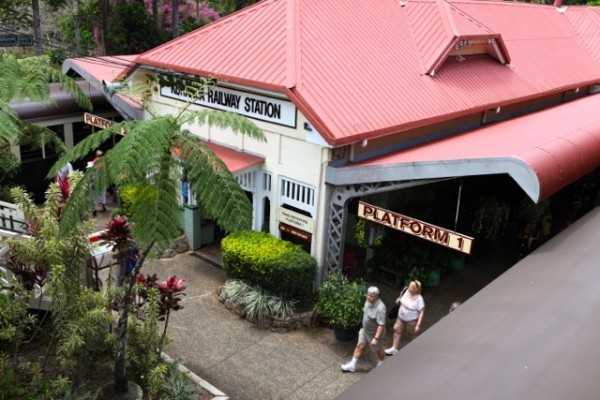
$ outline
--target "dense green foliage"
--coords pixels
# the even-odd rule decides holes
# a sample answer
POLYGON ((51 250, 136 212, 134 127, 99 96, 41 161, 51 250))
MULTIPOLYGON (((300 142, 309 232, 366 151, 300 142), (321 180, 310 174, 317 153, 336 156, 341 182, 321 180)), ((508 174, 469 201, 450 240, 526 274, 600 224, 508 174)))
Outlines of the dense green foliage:
POLYGON ((305 301, 311 296, 313 284, 316 272, 316 260, 307 253, 299 246, 277 238, 269 233, 248 231, 234 233, 222 240, 223 267, 229 278, 239 279, 245 282, 259 287, 270 294, 292 300, 305 301))
MULTIPOLYGON (((87 110, 91 110, 92 106, 90 101, 79 88, 74 80, 64 75, 57 69, 51 65, 48 57, 34 57, 19 59, 13 56, 0 54, 0 145, 21 138, 26 128, 35 129, 30 125, 21 121, 9 106, 9 101, 20 102, 27 100, 38 102, 49 101, 49 83, 58 82, 61 88, 73 95, 78 104, 87 110)), ((35 130, 40 140, 51 141, 55 135, 47 130, 39 128, 35 130)))
POLYGON ((49 83, 56 82, 65 91, 74 95, 75 99, 81 107, 88 110, 92 108, 91 102, 87 99, 74 80, 64 75, 52 65, 48 57, 34 57, 19 59, 13 56, 0 54, 0 200, 9 201, 8 189, 13 186, 11 179, 17 173, 20 163, 10 151, 9 143, 14 142, 34 148, 53 147, 57 153, 64 149, 64 145, 54 132, 45 127, 33 125, 25 121, 20 120, 10 107, 9 102, 19 102, 26 101, 49 102, 49 83))
POLYGON ((167 36, 154 25, 152 17, 146 14, 146 10, 144 6, 138 2, 130 2, 132 3, 117 4, 110 14, 108 33, 110 40, 107 44, 107 54, 137 54, 150 49, 166 41, 167 36))
MULTIPOLYGON (((91 245, 87 238, 92 224, 79 224, 68 233, 60 234, 59 225, 62 195, 57 184, 53 183, 47 192, 44 207, 39 209, 21 189, 12 189, 14 200, 23 210, 31 228, 30 237, 10 238, 11 254, 5 257, 4 266, 14 272, 19 283, 0 295, 0 393, 7 399, 23 399, 23 392, 36 399, 93 398, 93 393, 79 388, 88 386, 88 381, 110 370, 114 362, 121 329, 114 329, 114 308, 125 309, 124 304, 133 307, 123 287, 113 288, 109 283, 103 292, 94 292, 81 284, 88 276, 91 245), (27 311, 32 293, 43 290, 52 297, 51 313, 46 313, 43 318, 37 318, 27 311), (25 347, 38 349, 35 357, 23 357, 22 351, 25 347), (40 348, 44 353, 37 358, 40 348)), ((130 314, 123 329, 128 332, 126 362, 133 378, 144 387, 156 387, 157 396, 165 393, 166 388, 189 391, 172 373, 158 374, 152 372, 161 369, 162 364, 159 355, 165 332, 161 336, 158 326, 163 300, 157 290, 148 290, 143 303, 135 303, 136 313, 130 314), (148 377, 154 377, 151 383, 148 377)), ((72 182, 75 187, 81 181, 81 174, 73 173, 72 182)), ((99 381, 108 384, 111 379, 105 377, 99 381)), ((143 288, 136 286, 136 293, 143 288)))
POLYGON ((344 276, 340 274, 331 273, 326 280, 320 287, 318 298, 315 308, 315 312, 329 322, 331 326, 345 328, 355 326, 361 323, 363 315, 363 309, 366 299, 366 293, 367 289, 366 284, 362 281, 350 281, 344 276))

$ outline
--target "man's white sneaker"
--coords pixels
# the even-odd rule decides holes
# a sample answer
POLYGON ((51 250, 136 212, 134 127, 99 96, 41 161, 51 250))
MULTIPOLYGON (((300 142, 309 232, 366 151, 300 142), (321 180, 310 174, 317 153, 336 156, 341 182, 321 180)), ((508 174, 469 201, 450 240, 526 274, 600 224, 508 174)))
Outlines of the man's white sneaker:
POLYGON ((352 364, 352 362, 349 362, 349 363, 341 365, 341 369, 346 372, 355 372, 355 365, 352 364))
POLYGON ((394 355, 398 353, 398 350, 393 347, 390 347, 384 351, 386 355, 390 356, 394 355))

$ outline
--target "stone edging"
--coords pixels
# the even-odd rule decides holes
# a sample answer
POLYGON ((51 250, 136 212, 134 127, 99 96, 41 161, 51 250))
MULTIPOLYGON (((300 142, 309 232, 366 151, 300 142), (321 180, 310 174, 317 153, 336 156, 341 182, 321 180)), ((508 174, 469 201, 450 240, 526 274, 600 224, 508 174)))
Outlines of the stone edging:
MULTIPOLYGON (((177 365, 180 372, 184 373, 187 376, 195 383, 211 394, 213 396, 213 400, 229 400, 229 396, 228 396, 220 390, 211 384, 201 378, 180 363, 177 364, 177 365)), ((161 357, 165 362, 172 363, 176 362, 172 358, 165 353, 161 351, 161 357)))

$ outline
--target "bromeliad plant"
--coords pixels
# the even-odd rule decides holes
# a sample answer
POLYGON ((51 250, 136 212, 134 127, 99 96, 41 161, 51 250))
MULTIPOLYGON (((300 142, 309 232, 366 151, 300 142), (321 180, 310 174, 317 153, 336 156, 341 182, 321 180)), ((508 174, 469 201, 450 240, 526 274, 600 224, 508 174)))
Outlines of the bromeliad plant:
MULTIPOLYGON (((131 229, 132 227, 127 217, 122 215, 117 215, 110 219, 106 226, 106 230, 99 235, 100 244, 105 245, 112 245, 112 250, 116 251, 119 275, 123 274, 126 266, 127 248, 133 245, 133 241, 131 235, 131 229)), ((120 275, 116 282, 120 282, 121 278, 120 275)))
POLYGON ((181 310, 184 307, 179 303, 186 294, 182 292, 185 290, 185 279, 177 279, 176 276, 170 276, 164 281, 159 283, 156 274, 149 275, 137 274, 136 281, 140 287, 138 293, 143 302, 139 304, 140 308, 151 296, 150 292, 154 290, 158 291, 159 295, 159 320, 164 320, 165 322, 157 351, 159 355, 161 353, 165 343, 167 330, 171 311, 181 310))

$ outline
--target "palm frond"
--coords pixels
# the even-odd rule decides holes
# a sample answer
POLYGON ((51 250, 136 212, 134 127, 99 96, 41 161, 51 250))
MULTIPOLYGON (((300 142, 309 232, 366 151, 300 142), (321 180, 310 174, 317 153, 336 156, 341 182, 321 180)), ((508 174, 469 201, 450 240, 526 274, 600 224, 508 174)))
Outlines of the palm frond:
POLYGON ((140 244, 145 245, 156 239, 158 247, 163 247, 168 244, 168 241, 178 236, 180 225, 178 210, 178 205, 173 191, 173 195, 164 195, 165 188, 163 185, 159 191, 154 187, 149 185, 142 188, 139 192, 139 201, 137 201, 130 207, 131 219, 133 223, 132 234, 140 244))
POLYGON ((20 102, 27 100, 34 102, 50 102, 49 83, 58 82, 61 89, 72 95, 77 103, 83 108, 91 110, 92 106, 91 102, 77 84, 74 79, 66 76, 58 69, 50 64, 48 56, 18 59, 11 55, 0 55, 0 140, 7 141, 12 140, 17 136, 16 123, 17 118, 8 105, 9 101, 20 102))
POLYGON ((19 132, 18 125, 16 122, 18 118, 17 116, 8 105, 8 104, 0 99, 0 142, 5 142, 7 143, 13 140, 18 136, 19 132))
POLYGON ((227 232, 250 229, 252 218, 252 206, 245 193, 235 178, 220 159, 201 141, 194 137, 187 137, 180 140, 182 151, 186 156, 184 163, 190 185, 196 193, 199 202, 206 213, 212 218, 227 232))
POLYGON ((266 142, 266 138, 262 130, 255 124, 246 117, 235 113, 217 110, 199 110, 197 111, 192 111, 181 117, 180 121, 182 125, 189 123, 196 123, 201 126, 207 124, 210 126, 216 126, 222 128, 228 128, 237 134, 241 134, 262 142, 266 142))
POLYGON ((93 111, 93 106, 91 101, 81 89, 77 83, 77 81, 63 74, 58 71, 52 71, 54 72, 58 72, 56 76, 56 81, 58 81, 60 89, 72 95, 76 103, 82 108, 89 111, 93 111))
POLYGON ((62 141, 56 133, 46 127, 34 125, 24 121, 19 121, 20 133, 17 138, 17 143, 22 146, 27 145, 35 149, 40 149, 44 147, 53 147, 56 153, 63 153, 66 149, 66 147, 62 141))
POLYGON ((73 148, 69 153, 64 155, 53 165, 46 177, 50 178, 54 177, 63 166, 68 162, 72 162, 89 156, 91 152, 95 151, 102 144, 107 140, 120 132, 122 128, 127 126, 129 122, 125 121, 96 132, 86 137, 73 148))
POLYGON ((59 227, 61 236, 69 234, 73 231, 80 222, 85 214, 90 211, 93 205, 93 201, 91 196, 92 186, 92 178, 96 172, 92 168, 83 173, 83 177, 76 182, 72 182, 70 195, 64 207, 59 227))
POLYGON ((12 101, 20 102, 26 99, 33 101, 44 101, 49 99, 49 81, 48 76, 42 68, 36 68, 33 62, 28 59, 19 59, 10 55, 0 55, 0 71, 2 71, 2 79, 0 79, 0 100, 7 102, 12 101))
POLYGON ((145 180, 148 173, 156 168, 156 164, 164 154, 170 154, 171 150, 171 137, 176 126, 173 126, 171 121, 165 118, 161 118, 127 126, 127 133, 121 140, 117 146, 105 154, 107 161, 111 167, 110 170, 111 178, 115 183, 124 184, 138 179, 145 180))

